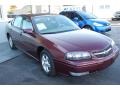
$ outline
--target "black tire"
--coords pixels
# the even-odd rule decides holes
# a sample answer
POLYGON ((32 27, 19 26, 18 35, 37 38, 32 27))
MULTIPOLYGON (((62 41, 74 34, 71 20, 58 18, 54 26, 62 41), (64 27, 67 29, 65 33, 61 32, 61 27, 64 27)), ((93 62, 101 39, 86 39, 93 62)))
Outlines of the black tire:
POLYGON ((117 21, 117 19, 116 18, 112 18, 112 21, 117 21))
POLYGON ((113 19, 112 17, 112 21, 115 21, 114 17, 113 19))
POLYGON ((89 30, 93 30, 92 27, 87 25, 87 26, 84 27, 84 28, 89 30))
POLYGON ((10 35, 8 38, 9 45, 11 49, 16 49, 16 47, 10 35))
POLYGON ((47 50, 43 50, 40 54, 40 59, 42 71, 47 75, 50 76, 55 76, 56 75, 54 63, 52 56, 47 50), (42 64, 45 63, 43 59, 43 58, 46 59, 43 57, 47 57, 49 59, 47 60, 49 64, 48 65, 48 66, 47 66, 49 70, 47 70, 49 71, 45 70, 45 66, 42 64), (49 66, 49 65, 50 65, 51 66, 49 66))
POLYGON ((120 18, 112 18, 112 21, 119 21, 120 19, 120 18))

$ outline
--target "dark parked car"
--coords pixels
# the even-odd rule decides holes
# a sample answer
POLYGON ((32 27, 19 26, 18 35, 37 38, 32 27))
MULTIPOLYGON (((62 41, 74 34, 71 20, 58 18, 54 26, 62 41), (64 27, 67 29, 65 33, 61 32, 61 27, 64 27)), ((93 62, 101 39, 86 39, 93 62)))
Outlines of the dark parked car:
POLYGON ((116 11, 118 12, 115 12, 112 18, 113 21, 118 20, 120 20, 120 11, 116 11))
POLYGON ((105 20, 100 19, 93 15, 93 14, 81 11, 63 11, 59 13, 62 15, 64 15, 71 19, 71 20, 77 24, 80 28, 84 28, 92 30, 98 32, 106 32, 111 31, 111 26, 110 22, 109 22, 105 20))
POLYGON ((56 72, 76 76, 87 74, 94 71, 103 69, 107 67, 113 63, 116 58, 118 54, 118 49, 113 40, 106 36, 92 31, 82 30, 74 23, 71 20, 64 16, 60 15, 17 15, 13 20, 8 23, 7 30, 6 34, 10 45, 11 49, 13 49, 17 48, 41 62, 41 66, 44 73, 51 76, 56 74, 56 72))

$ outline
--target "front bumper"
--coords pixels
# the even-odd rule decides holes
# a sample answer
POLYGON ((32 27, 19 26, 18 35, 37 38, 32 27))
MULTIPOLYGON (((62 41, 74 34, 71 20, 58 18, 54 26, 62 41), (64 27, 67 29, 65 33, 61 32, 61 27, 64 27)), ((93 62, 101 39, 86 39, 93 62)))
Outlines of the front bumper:
POLYGON ((93 28, 95 29, 94 30, 98 32, 106 32, 111 31, 111 26, 98 26, 100 27, 97 26, 93 28))
POLYGON ((60 65, 59 69, 60 69, 62 73, 77 76, 86 74, 97 71, 104 69, 111 65, 115 60, 117 57, 119 53, 119 50, 116 46, 116 48, 113 52, 113 53, 106 57, 97 59, 94 59, 86 61, 81 61, 83 62, 77 61, 69 61, 69 63, 67 64, 64 63, 60 65))
POLYGON ((115 16, 117 17, 112 17, 112 20, 120 20, 120 16, 115 16))

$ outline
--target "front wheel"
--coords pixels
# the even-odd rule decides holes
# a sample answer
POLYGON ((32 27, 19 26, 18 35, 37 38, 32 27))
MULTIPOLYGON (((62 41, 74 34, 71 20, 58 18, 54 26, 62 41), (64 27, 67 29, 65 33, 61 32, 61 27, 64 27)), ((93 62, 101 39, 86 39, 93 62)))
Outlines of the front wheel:
POLYGON ((40 55, 40 60, 42 69, 45 74, 49 76, 55 76, 55 68, 52 56, 51 55, 47 50, 43 50, 40 55))

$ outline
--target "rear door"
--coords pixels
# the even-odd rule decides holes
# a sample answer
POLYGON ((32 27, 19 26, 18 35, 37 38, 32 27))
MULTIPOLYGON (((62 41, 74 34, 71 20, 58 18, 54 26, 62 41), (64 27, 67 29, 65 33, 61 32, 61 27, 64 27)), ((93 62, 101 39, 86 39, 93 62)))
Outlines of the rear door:
POLYGON ((12 24, 9 29, 11 29, 10 33, 11 37, 13 40, 14 44, 18 47, 22 46, 21 45, 20 40, 20 35, 22 31, 21 26, 22 26, 22 22, 23 18, 21 16, 17 16, 12 23, 12 24))

